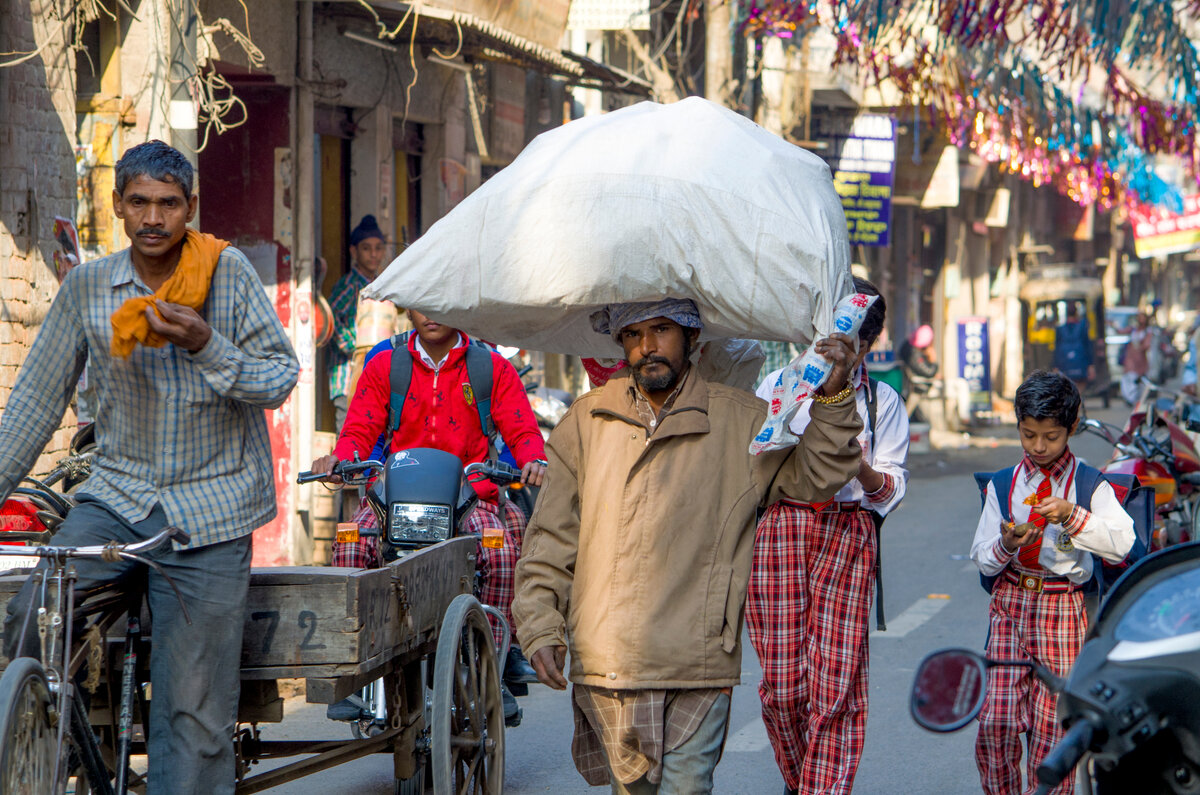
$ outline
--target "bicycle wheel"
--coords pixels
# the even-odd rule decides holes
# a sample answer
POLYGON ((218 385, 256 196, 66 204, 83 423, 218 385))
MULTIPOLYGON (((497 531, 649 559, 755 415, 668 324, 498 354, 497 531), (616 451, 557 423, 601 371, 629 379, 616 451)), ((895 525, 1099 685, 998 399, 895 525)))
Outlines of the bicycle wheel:
POLYGON ((53 702, 42 665, 34 658, 22 657, 13 661, 0 678, 0 793, 53 793, 55 786, 54 779, 57 748, 56 730, 51 721, 53 702))

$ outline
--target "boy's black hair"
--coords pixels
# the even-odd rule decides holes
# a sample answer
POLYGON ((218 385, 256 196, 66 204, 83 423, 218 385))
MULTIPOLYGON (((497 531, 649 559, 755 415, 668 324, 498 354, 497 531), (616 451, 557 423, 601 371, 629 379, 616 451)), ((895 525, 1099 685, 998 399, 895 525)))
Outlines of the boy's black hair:
POLYGON ((883 331, 886 314, 886 301, 875 286, 867 280, 859 277, 853 277, 855 292, 878 297, 868 310, 859 331, 860 342, 867 348, 871 347, 883 331))
POLYGON ((1027 418, 1035 420, 1051 419, 1066 429, 1071 429, 1078 419, 1081 402, 1081 396, 1073 381, 1058 371, 1038 370, 1030 374, 1017 390, 1014 405, 1015 412, 1018 423, 1027 418))

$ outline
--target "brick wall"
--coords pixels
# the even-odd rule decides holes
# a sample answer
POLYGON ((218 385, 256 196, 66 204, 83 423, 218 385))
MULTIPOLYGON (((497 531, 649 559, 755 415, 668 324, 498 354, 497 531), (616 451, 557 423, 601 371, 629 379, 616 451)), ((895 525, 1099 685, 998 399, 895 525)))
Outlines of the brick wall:
MULTIPOLYGON (((59 15, 60 3, 48 0, 0 0, 0 53, 38 53, 22 63, 0 68, 0 325, 0 417, 7 403, 18 372, 59 286, 52 255, 57 247, 53 235, 54 216, 75 217, 76 192, 74 153, 75 131, 74 59, 68 47, 72 32, 59 15)), ((77 422, 73 410, 68 412, 33 471, 44 472, 66 449, 77 422)), ((0 62, 11 62, 20 56, 0 56, 0 62)))

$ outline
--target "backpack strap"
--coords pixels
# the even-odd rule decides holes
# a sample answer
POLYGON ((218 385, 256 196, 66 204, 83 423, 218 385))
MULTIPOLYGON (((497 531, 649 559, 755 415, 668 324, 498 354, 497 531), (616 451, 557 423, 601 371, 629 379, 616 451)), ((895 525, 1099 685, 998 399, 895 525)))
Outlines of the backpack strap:
POLYGON ((392 337, 392 353, 390 375, 389 426, 391 435, 398 431, 403 408, 412 380, 413 357, 408 348, 408 342, 411 332, 406 332, 392 337))
POLYGON ((485 344, 475 340, 469 340, 465 355, 468 380, 479 416, 481 429, 491 444, 496 434, 496 430, 491 411, 491 402, 493 382, 493 362, 491 349, 485 344))
MULTIPOLYGON (((881 556, 882 549, 881 540, 881 527, 886 517, 873 510, 870 513, 875 529, 876 551, 875 565, 876 585, 876 608, 877 630, 886 631, 884 608, 884 596, 881 556)), ((868 427, 870 431, 872 444, 875 445, 875 433, 877 410, 877 398, 878 380, 867 377, 866 382, 866 391, 868 415, 868 427)))
MULTIPOLYGON (((1012 480, 1015 473, 1015 467, 1009 467, 992 473, 978 472, 973 474, 981 492, 981 508, 986 505, 987 486, 989 482, 993 485, 1001 515, 1004 521, 1011 521, 1010 498, 1012 480)), ((991 594, 1000 575, 984 575, 981 571, 980 576, 981 586, 991 594)))
POLYGON ((1090 511, 1091 498, 1100 481, 1105 478, 1101 471, 1081 461, 1077 466, 1075 475, 1076 493, 1076 505, 1090 511))

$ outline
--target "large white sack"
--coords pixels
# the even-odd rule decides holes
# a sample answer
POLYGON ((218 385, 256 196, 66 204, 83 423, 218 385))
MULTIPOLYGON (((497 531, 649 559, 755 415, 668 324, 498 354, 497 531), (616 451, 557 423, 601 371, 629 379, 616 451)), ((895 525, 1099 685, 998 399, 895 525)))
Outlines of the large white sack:
POLYGON ((818 157, 786 142, 730 110, 698 97, 667 105, 645 102, 604 115, 582 119, 538 136, 515 161, 474 192, 391 263, 364 291, 369 297, 384 298, 491 341, 538 350, 590 356, 613 356, 616 343, 592 330, 588 315, 608 303, 675 297, 696 300, 706 327, 702 339, 734 337, 790 341, 803 345, 831 331, 833 304, 852 290, 846 222, 826 164, 818 157))

